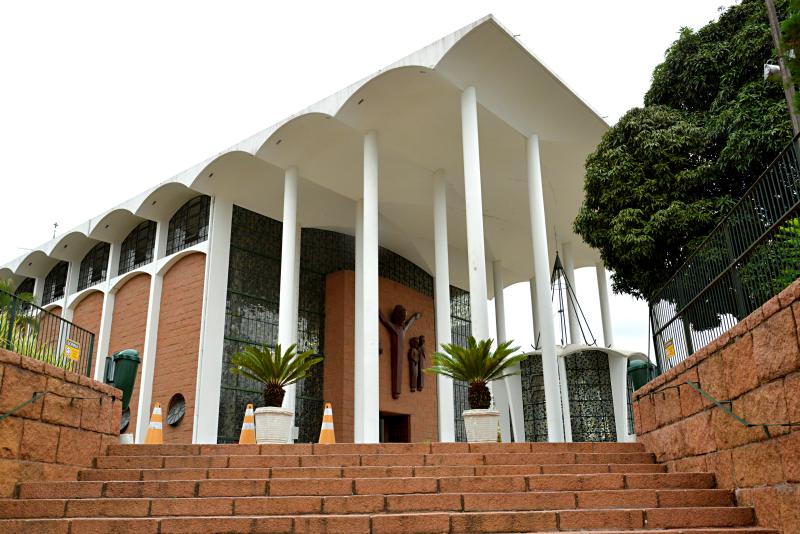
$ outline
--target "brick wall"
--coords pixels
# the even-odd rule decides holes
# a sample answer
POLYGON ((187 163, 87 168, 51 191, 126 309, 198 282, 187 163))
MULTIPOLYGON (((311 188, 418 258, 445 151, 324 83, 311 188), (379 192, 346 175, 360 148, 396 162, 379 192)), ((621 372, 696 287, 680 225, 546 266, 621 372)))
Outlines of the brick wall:
MULTIPOLYGON (((124 349, 133 349, 137 351, 142 359, 145 335, 151 277, 147 274, 138 274, 127 281, 116 293, 109 344, 109 355, 124 349)), ((138 397, 140 385, 141 363, 137 370, 137 375, 130 403, 130 421, 126 432, 133 432, 136 427, 138 397)))
POLYGON ((75 306, 71 322, 80 327, 93 333, 98 334, 100 330, 100 324, 102 316, 102 312, 104 296, 102 292, 98 291, 94 291, 86 296, 75 306))
MULTIPOLYGON (((410 438, 411 442, 436 441, 438 436, 436 378, 430 375, 424 375, 424 388, 422 392, 410 393, 407 353, 409 337, 422 335, 426 337, 427 367, 435 346, 434 309, 433 299, 401 284, 384 278, 379 278, 379 307, 388 317, 396 304, 406 306, 409 315, 420 311, 423 317, 416 321, 407 334, 405 347, 399 356, 403 367, 400 398, 394 400, 391 395, 391 372, 390 337, 385 327, 379 325, 380 343, 384 350, 380 358, 379 374, 380 378, 380 411, 393 414, 410 414, 410 438)), ((351 271, 339 271, 328 275, 326 279, 325 312, 325 348, 324 390, 325 400, 333 404, 337 442, 352 442, 354 434, 353 422, 354 324, 354 293, 355 273, 351 271)))
POLYGON ((638 438, 672 471, 710 471, 715 473, 719 487, 735 489, 739 505, 754 506, 760 525, 781 529, 786 533, 800 533, 800 425, 789 427, 770 427, 769 439, 761 428, 746 428, 684 383, 691 380, 720 401, 730 400, 732 411, 752 423, 800 423, 800 279, 724 335, 668 372, 634 393, 634 417, 638 438))
POLYGON ((47 395, 0 422, 0 497, 12 496, 16 483, 22 480, 75 480, 79 469, 91 466, 93 458, 104 450, 106 445, 118 442, 118 431, 121 412, 121 392, 109 386, 33 359, 0 349, 0 413, 5 413, 28 400, 37 392, 52 391, 64 396, 47 395))
POLYGON ((194 404, 198 360, 205 266, 205 254, 193 253, 180 259, 164 275, 159 316, 159 322, 152 394, 152 401, 161 403, 164 416, 164 443, 192 443, 194 404), (186 402, 186 412, 182 420, 174 427, 167 424, 166 419, 169 400, 177 393, 182 394, 186 402))

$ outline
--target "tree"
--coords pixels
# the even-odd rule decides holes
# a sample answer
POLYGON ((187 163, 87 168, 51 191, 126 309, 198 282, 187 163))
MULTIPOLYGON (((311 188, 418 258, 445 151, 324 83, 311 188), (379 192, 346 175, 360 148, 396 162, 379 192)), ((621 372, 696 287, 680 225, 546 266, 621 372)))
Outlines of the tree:
MULTIPOLYGON (((612 276, 614 290, 650 300, 791 138, 791 127, 781 86, 762 79, 764 61, 774 56, 765 7, 762 0, 743 0, 697 31, 683 28, 677 41, 668 49, 663 63, 656 67, 643 107, 631 109, 604 136, 599 146, 586 161, 585 200, 574 223, 575 231, 599 251, 612 276)), ((777 2, 780 16, 786 11, 786 0, 777 2)))

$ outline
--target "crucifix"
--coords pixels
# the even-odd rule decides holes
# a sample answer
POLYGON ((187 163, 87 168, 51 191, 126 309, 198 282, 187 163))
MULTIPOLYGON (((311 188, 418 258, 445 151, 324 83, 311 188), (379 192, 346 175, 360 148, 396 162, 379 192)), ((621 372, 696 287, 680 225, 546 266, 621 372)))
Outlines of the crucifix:
POLYGON ((391 368, 392 396, 395 400, 400 396, 402 379, 402 364, 400 356, 402 350, 405 344, 405 336, 408 331, 415 321, 421 317, 421 313, 416 313, 407 319, 407 313, 405 308, 401 305, 396 305, 388 319, 379 309, 379 318, 382 324, 386 327, 390 334, 391 340, 391 368))

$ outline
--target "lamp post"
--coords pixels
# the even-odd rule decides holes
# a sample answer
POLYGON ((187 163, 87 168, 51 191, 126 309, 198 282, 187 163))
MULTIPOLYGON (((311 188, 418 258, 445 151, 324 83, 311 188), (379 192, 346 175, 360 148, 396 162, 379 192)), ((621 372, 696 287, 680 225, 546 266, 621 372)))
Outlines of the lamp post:
POLYGON ((773 42, 777 51, 781 77, 794 134, 800 133, 800 117, 798 117, 795 107, 795 89, 791 79, 791 74, 786 60, 781 38, 781 32, 776 10, 774 0, 765 0, 773 42))

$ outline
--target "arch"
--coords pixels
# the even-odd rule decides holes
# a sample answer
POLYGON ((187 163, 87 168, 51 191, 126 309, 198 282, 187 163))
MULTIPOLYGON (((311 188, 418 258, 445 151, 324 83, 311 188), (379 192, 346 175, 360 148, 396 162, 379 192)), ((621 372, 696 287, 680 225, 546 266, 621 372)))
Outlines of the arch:
POLYGON ((169 257, 167 261, 162 265, 159 266, 157 274, 161 276, 165 276, 176 264, 187 256, 198 254, 206 255, 205 251, 194 248, 190 248, 179 252, 169 257))
MULTIPOLYGON (((141 272, 131 272, 116 288, 115 304, 111 320, 111 326, 109 338, 108 354, 110 355, 124 349, 135 349, 143 358, 147 321, 151 278, 150 274, 141 272)), ((130 412, 129 432, 136 428, 139 389, 142 366, 140 365, 137 370, 133 391, 129 406, 130 412)), ((105 356, 99 353, 99 357, 105 356)))
POLYGON ((81 291, 77 292, 70 297, 65 304, 66 309, 74 311, 77 306, 79 306, 81 302, 94 293, 106 294, 99 288, 91 287, 81 291))
POLYGON ((129 232, 131 228, 141 223, 143 219, 135 214, 130 210, 126 208, 114 208, 90 223, 89 237, 100 241, 115 242, 124 238, 129 232))
POLYGON ((80 260, 98 241, 89 237, 88 234, 80 230, 73 230, 63 235, 52 241, 42 249, 50 257, 61 260, 74 261, 80 260))
POLYGON ((70 304, 70 307, 73 311, 71 321, 76 326, 95 334, 95 342, 94 347, 97 348, 96 340, 99 333, 102 315, 104 295, 101 291, 95 290, 90 290, 81 295, 80 299, 70 304))
POLYGON ((174 394, 181 393, 186 400, 186 418, 176 427, 171 427, 164 432, 164 443, 191 443, 192 438, 203 297, 205 273, 205 257, 198 254, 188 254, 173 264, 172 268, 164 274, 159 314, 156 357, 154 363, 154 369, 152 391, 152 402, 161 402, 164 407, 174 394))
POLYGON ((165 221, 183 204, 188 200, 198 195, 198 192, 191 189, 186 185, 180 182, 174 181, 168 181, 154 188, 137 198, 133 207, 133 213, 139 217, 157 221, 165 221))

